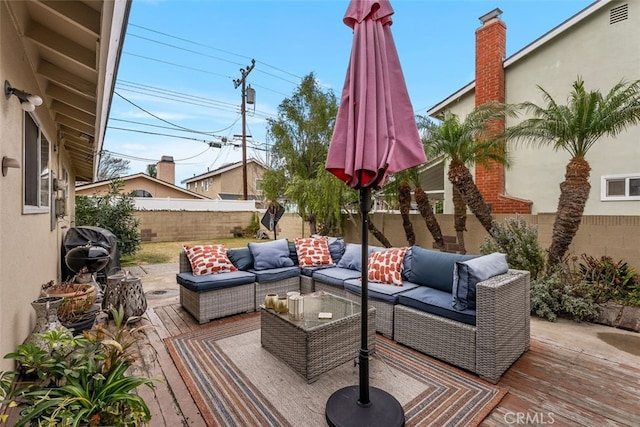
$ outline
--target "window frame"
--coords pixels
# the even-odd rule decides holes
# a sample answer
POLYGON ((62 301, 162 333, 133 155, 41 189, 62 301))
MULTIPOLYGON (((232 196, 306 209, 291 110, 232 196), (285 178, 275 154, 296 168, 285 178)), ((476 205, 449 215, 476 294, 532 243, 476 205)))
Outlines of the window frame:
POLYGON ((42 131, 42 129, 35 117, 28 112, 24 112, 23 127, 23 166, 22 210, 23 214, 48 214, 51 209, 52 182, 51 175, 51 144, 42 131), (29 129, 30 122, 33 122, 33 128, 29 129), (31 141, 32 135, 35 135, 35 141, 31 141), (32 174, 38 174, 34 177, 32 174), (32 143, 35 147, 31 146, 32 143))
POLYGON ((630 180, 640 180, 640 172, 638 173, 623 174, 609 175, 601 176, 601 201, 605 202, 618 201, 640 201, 640 195, 629 195, 630 189, 630 180), (609 181, 615 181, 624 180, 625 186, 624 195, 618 196, 611 196, 607 194, 608 185, 609 181))

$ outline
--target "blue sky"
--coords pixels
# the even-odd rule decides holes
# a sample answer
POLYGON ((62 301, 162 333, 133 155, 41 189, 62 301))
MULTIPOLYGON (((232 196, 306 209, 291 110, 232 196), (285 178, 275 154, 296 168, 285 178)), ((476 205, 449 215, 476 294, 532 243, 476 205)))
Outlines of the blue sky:
MULTIPOLYGON (((343 0, 200 0, 133 0, 103 149, 130 160, 130 173, 145 172, 147 164, 155 163, 164 155, 172 156, 176 162, 176 185, 185 179, 242 159, 240 139, 233 136, 242 134, 240 114, 241 90, 234 87, 234 80, 241 77, 240 70, 256 59, 256 64, 245 80, 256 92, 256 104, 247 108, 248 155, 267 162, 266 118, 276 118, 278 105, 293 94, 301 78, 312 72, 325 90, 333 90, 339 99, 351 49, 352 31, 341 22, 349 1, 343 0), (222 148, 209 147, 209 142, 222 142, 222 148)), ((475 31, 480 25, 479 17, 497 7, 504 11, 500 18, 507 24, 507 56, 512 55, 592 3, 584 0, 513 0, 491 1, 469 0, 391 0, 394 11, 392 32, 415 113, 424 115, 428 109, 474 79, 475 31)))

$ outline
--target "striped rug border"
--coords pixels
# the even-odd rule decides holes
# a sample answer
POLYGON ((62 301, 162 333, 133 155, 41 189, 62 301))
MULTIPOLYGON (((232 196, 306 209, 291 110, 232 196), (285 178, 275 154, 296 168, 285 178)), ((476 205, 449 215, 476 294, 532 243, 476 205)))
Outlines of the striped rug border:
MULTIPOLYGON (((262 394, 216 344, 216 341, 260 329, 260 315, 245 316, 176 336, 163 339, 171 357, 208 426, 291 426, 270 402, 268 397, 262 394)), ((425 391, 404 405, 407 426, 478 426, 506 394, 506 390, 465 372, 406 347, 402 346, 383 336, 377 334, 375 358, 428 386, 425 391)))

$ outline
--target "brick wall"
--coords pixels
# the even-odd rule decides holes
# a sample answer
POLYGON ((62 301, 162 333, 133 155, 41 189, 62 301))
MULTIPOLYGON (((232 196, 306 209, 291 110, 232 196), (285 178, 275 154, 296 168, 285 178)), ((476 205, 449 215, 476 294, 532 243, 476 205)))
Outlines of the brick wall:
MULTIPOLYGON (((476 106, 492 101, 505 103, 505 74, 503 63, 506 56, 506 24, 498 18, 499 14, 484 21, 482 26, 476 30, 476 51, 475 102, 476 106)), ((486 201, 491 205, 493 214, 531 213, 532 202, 505 195, 505 167, 493 161, 486 165, 476 165, 475 172, 475 182, 486 201)), ((494 135, 504 131, 504 121, 494 121, 489 128, 489 133, 494 135)))

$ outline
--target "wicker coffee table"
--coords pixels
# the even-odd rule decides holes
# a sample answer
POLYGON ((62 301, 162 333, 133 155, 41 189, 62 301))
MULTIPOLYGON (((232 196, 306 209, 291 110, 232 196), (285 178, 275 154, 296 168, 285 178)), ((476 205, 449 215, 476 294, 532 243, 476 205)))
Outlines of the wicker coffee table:
MULTIPOLYGON (((361 344, 361 304, 329 294, 316 293, 303 296, 304 318, 297 321, 291 320, 288 314, 280 314, 271 309, 260 306, 261 320, 261 343, 264 348, 277 357, 306 379, 308 383, 314 382, 323 373, 357 357, 361 344), (331 319, 319 319, 320 312, 333 314, 331 319)), ((368 347, 371 352, 375 349, 375 308, 370 307, 368 313, 368 347)))

